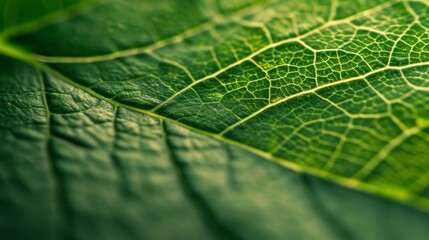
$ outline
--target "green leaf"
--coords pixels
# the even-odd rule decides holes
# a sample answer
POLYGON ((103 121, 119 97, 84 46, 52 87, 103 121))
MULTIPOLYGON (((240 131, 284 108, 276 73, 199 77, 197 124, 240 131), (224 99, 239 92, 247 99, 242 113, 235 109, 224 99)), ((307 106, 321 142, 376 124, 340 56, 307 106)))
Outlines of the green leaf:
POLYGON ((42 239, 391 239, 424 239, 428 236, 429 204, 429 16, 428 1, 334 1, 158 0, 50 1, 33 1, 38 8, 26 9, 21 1, 0 3, 3 31, 0 36, 0 92, 0 216, 0 234, 15 239, 28 239, 38 235, 42 239))

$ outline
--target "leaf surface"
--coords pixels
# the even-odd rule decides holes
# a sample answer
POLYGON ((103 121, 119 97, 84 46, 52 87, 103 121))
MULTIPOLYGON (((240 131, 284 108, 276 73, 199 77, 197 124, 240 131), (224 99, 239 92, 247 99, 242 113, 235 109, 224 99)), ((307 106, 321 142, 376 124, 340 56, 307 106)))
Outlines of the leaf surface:
MULTIPOLYGON (((3 182, 6 187, 1 200, 14 206, 9 215, 27 219, 23 224, 33 229, 35 219, 29 216, 49 212, 45 218, 46 229, 37 224, 34 230, 53 238, 104 239, 142 238, 251 239, 289 237, 293 239, 399 239, 427 237, 429 185, 429 111, 429 45, 428 1, 317 1, 202 1, 80 1, 61 11, 16 21, 0 35, 0 51, 9 56, 1 59, 2 108, 1 113, 3 182), (38 209, 26 201, 28 196, 36 200, 38 209), (364 206, 368 211, 357 211, 356 205, 364 206), (289 170, 264 160, 273 160, 289 170), (398 202, 406 203, 415 209, 402 206, 398 202)), ((5 11, 3 19, 14 13, 1 5, 5 11)), ((48 12, 57 10, 51 2, 48 12)))

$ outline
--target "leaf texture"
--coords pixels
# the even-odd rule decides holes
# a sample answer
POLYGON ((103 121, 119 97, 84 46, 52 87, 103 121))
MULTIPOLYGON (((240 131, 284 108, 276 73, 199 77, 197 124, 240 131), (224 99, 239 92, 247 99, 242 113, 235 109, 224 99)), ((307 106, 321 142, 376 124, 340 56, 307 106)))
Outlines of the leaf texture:
MULTIPOLYGON (((280 239, 287 236, 293 239, 408 239, 425 239, 429 207, 429 111, 429 14, 427 1, 196 1, 161 0, 157 1, 117 0, 80 2, 62 11, 28 20, 31 16, 7 25, 5 21, 0 39, 0 51, 9 56, 1 59, 2 108, 1 112, 3 181, 2 201, 12 205, 9 215, 27 219, 23 224, 33 229, 35 219, 29 216, 49 212, 44 219, 47 228, 37 227, 33 230, 55 239, 133 238, 156 239, 280 239), (37 209, 25 199, 29 196, 37 202, 37 209), (292 170, 284 169, 266 159, 272 160, 292 170), (416 208, 411 209, 396 202, 406 203, 416 208), (354 209, 360 205, 368 210, 354 209), (9 57, 25 61, 27 65, 9 57)), ((9 10, 4 3, 4 18, 22 10, 9 10)), ((4 230, 11 227, 6 223, 2 223, 4 230)))

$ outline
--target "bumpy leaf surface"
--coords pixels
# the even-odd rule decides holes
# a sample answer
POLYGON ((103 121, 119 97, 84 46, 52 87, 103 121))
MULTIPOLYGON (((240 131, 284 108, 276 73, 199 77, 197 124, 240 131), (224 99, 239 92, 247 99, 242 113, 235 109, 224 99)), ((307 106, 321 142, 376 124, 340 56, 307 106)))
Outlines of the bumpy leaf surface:
POLYGON ((77 1, 35 0, 28 4, 24 1, 1 1, 0 6, 0 71, 0 215, 0 233, 12 239, 26 239, 37 234, 42 239, 369 239, 425 239, 429 234, 429 69, 429 1, 343 1, 173 0, 127 0, 77 1))

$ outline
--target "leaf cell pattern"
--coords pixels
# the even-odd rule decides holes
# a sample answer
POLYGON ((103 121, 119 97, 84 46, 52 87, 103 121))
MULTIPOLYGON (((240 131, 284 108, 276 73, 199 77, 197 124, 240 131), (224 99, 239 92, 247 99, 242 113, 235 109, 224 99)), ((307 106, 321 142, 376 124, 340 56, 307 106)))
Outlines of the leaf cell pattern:
MULTIPOLYGON (((115 106, 174 122, 213 137, 242 147, 292 168, 325 177, 347 186, 378 193, 399 200, 413 202, 420 207, 427 208, 429 195, 429 151, 426 147, 429 141, 429 62, 429 14, 428 1, 319 1, 317 5, 309 1, 222 1, 185 1, 178 7, 179 1, 165 0, 154 2, 132 0, 128 1, 95 1, 89 9, 47 26, 34 26, 16 34, 7 30, 1 37, 26 49, 24 57, 44 67, 43 74, 62 79, 115 106), (126 13, 128 17, 123 19, 120 13, 126 13)), ((59 106, 50 106, 49 111, 55 111, 59 106)), ((69 110, 73 113, 73 105, 68 105, 69 110)), ((88 109, 96 103, 88 102, 88 109)))

